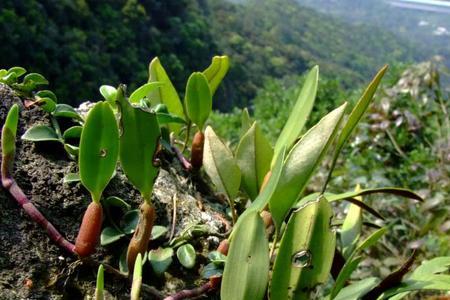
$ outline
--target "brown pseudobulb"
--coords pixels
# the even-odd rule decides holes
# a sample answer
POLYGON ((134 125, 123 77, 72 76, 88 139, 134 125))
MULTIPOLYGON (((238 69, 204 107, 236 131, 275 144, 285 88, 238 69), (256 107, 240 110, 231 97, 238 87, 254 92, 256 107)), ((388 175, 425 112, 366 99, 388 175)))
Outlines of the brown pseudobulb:
POLYGON ((86 257, 94 253, 100 237, 101 229, 102 225, 103 213, 102 204, 95 202, 91 202, 85 211, 78 235, 76 239, 75 248, 75 252, 81 257, 86 257))
POLYGON ((193 139, 191 153, 191 164, 194 170, 198 170, 201 168, 203 159, 203 155, 204 141, 205 138, 203 132, 199 131, 195 134, 195 135, 193 139))

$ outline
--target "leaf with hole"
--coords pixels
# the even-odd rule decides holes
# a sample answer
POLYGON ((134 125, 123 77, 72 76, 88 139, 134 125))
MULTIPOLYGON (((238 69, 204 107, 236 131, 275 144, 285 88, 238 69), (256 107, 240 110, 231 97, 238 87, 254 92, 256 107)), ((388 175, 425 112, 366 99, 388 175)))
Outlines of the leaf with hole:
POLYGON ((112 176, 116 167, 119 151, 119 133, 117 123, 113 112, 109 104, 105 102, 99 102, 90 110, 85 123, 80 140, 79 155, 79 171, 82 184, 88 189, 91 194, 94 201, 99 201, 102 193, 112 176))
POLYGON ((330 227, 330 221, 333 215, 331 206, 325 198, 321 196, 317 200, 306 205, 293 212, 286 226, 274 264, 272 279, 270 286, 270 295, 271 299, 311 299, 310 292, 319 284, 323 284, 328 278, 333 261, 336 242, 336 236, 330 227))

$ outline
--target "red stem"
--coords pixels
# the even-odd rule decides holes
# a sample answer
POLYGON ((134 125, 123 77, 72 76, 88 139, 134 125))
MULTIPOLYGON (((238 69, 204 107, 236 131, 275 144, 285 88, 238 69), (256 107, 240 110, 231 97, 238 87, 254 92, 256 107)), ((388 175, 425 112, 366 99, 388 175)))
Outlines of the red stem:
POLYGON ((178 159, 182 165, 185 170, 190 171, 192 168, 192 166, 190 162, 188 161, 177 147, 173 146, 172 148, 174 152, 175 152, 178 159))
POLYGON ((49 237, 53 241, 58 245, 70 253, 75 255, 75 245, 66 240, 59 232, 45 217, 28 199, 22 190, 17 184, 15 180, 10 176, 4 176, 9 175, 8 172, 2 172, 2 183, 3 187, 9 191, 9 192, 30 217, 33 220, 46 230, 49 237))
POLYGON ((183 290, 173 295, 167 297, 163 300, 179 300, 196 297, 208 292, 213 289, 211 282, 208 282, 203 285, 199 287, 195 288, 191 290, 183 290))

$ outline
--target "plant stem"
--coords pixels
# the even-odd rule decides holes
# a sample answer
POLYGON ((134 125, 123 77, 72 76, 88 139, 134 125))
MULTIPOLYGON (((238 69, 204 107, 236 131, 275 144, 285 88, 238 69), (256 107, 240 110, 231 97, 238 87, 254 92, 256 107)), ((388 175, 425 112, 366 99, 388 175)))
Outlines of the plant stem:
POLYGON ((186 159, 182 153, 177 147, 173 146, 172 145, 172 150, 175 152, 178 159, 182 165, 183 167, 186 171, 190 171, 192 168, 192 166, 190 162, 186 159))
POLYGON ((190 120, 187 125, 186 136, 184 142, 183 149, 182 147, 181 153, 183 153, 186 149, 190 136, 190 132, 191 126, 192 124, 190 120))
POLYGON ((234 206, 234 202, 228 197, 226 197, 231 210, 233 225, 235 225, 236 224, 237 218, 236 212, 234 206))
POLYGON ((164 298, 164 300, 180 300, 184 299, 197 297, 212 290, 213 290, 212 284, 209 282, 199 287, 189 290, 183 290, 173 295, 164 298))

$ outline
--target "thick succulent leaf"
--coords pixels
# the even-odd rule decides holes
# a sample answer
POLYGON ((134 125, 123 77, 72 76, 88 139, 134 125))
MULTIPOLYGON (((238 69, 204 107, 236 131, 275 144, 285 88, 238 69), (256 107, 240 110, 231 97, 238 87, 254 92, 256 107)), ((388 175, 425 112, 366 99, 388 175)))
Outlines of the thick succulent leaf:
POLYGON ((41 109, 49 113, 52 113, 56 108, 56 104, 51 98, 45 97, 43 98, 39 98, 35 103, 40 105, 41 109))
POLYGON ((265 176, 270 169, 270 164, 273 154, 273 150, 269 142, 263 134, 263 133, 256 121, 245 135, 241 139, 236 151, 236 160, 242 175, 242 181, 241 185, 244 191, 249 195, 252 200, 258 196, 261 186, 265 176))
MULTIPOLYGON (((344 257, 348 258, 349 255, 354 249, 361 233, 362 227, 362 209, 358 206, 354 204, 350 204, 348 210, 348 211, 341 228, 340 236, 343 252, 344 257)), ((355 190, 357 192, 361 190, 360 186, 358 184, 355 190)), ((357 197, 356 200, 362 201, 362 197, 357 197)))
POLYGON ((54 129, 50 127, 43 125, 37 125, 35 126, 30 128, 23 134, 21 138, 24 140, 37 142, 44 141, 61 141, 54 129))
POLYGON ((203 74, 199 72, 195 72, 189 77, 186 88, 185 101, 185 107, 186 113, 188 117, 192 122, 198 126, 199 130, 202 130, 204 125, 210 114, 212 109, 212 97, 210 89, 206 78, 203 74))
POLYGON ((101 233, 100 240, 101 245, 104 246, 112 243, 119 240, 121 238, 125 236, 125 234, 115 228, 111 227, 105 227, 102 231, 101 233))
POLYGON ((50 98, 55 103, 57 103, 57 97, 52 91, 48 90, 40 90, 42 91, 38 91, 35 95, 35 98, 50 98))
POLYGON ((241 172, 230 150, 219 138, 215 133, 212 128, 208 126, 205 131, 205 139, 203 161, 204 167, 206 172, 209 176, 219 192, 223 193, 229 197, 229 199, 234 200, 238 192, 241 180, 241 172))
POLYGON ((261 300, 265 296, 269 273, 269 246, 265 230, 265 226, 257 211, 253 211, 240 218, 241 222, 233 229, 234 233, 231 242, 223 275, 221 290, 221 300, 261 300))
POLYGON ((172 248, 159 248, 155 250, 150 250, 148 253, 148 259, 155 273, 159 275, 163 274, 169 267, 171 264, 173 260, 173 256, 174 252, 172 248))
MULTIPOLYGON (((153 105, 161 103, 166 105, 170 113, 178 116, 184 119, 184 109, 176 90, 175 89, 166 72, 156 56, 151 62, 149 66, 149 78, 148 82, 160 82, 163 84, 149 95, 153 105)), ((178 134, 182 126, 178 124, 170 124, 169 126, 170 130, 176 134, 178 134)))
POLYGON ((74 119, 82 122, 84 120, 83 119, 76 111, 72 106, 65 104, 57 104, 55 109, 53 112, 53 116, 58 117, 65 117, 74 119))
POLYGON ((349 256, 347 260, 337 278, 331 292, 331 299, 334 299, 343 287, 345 283, 349 278, 354 270, 357 268, 358 264, 353 261, 355 260, 359 260, 359 258, 354 258, 366 249, 372 246, 386 233, 387 229, 388 228, 384 227, 374 232, 368 237, 359 245, 356 248, 349 256))
POLYGON ((275 261, 270 289, 270 295, 271 299, 310 299, 310 293, 317 285, 325 282, 328 278, 331 268, 333 260, 336 241, 336 236, 330 227, 330 221, 332 217, 332 208, 328 202, 323 196, 317 200, 309 203, 305 206, 293 212, 289 220, 281 241, 280 247, 275 261))
POLYGON ((17 78, 25 74, 26 73, 26 69, 22 67, 19 67, 15 66, 17 67, 12 67, 5 73, 9 75, 10 74, 14 73, 17 78))
POLYGON ((148 83, 143 85, 137 89, 130 95, 129 99, 130 103, 138 104, 140 100, 144 98, 149 97, 150 93, 163 85, 163 83, 159 82, 150 82, 148 83))
POLYGON ((77 139, 81 137, 81 135, 83 127, 81 126, 72 126, 65 131, 63 135, 64 140, 71 139, 77 139))
POLYGON ((117 103, 120 107, 120 122, 121 126, 120 147, 120 160, 122 168, 130 181, 141 193, 146 201, 150 200, 154 182, 160 169, 154 165, 154 156, 159 143, 160 130, 155 113, 142 110, 142 108, 134 107, 126 100, 123 88, 119 87, 117 94, 117 103))
POLYGON ((205 70, 203 72, 208 81, 209 86, 211 91, 211 93, 213 96, 222 80, 225 76, 229 68, 229 60, 228 56, 214 56, 211 65, 205 70))
POLYGON ((165 236, 168 231, 167 227, 163 226, 156 225, 152 227, 151 240, 155 240, 161 237, 165 236))
POLYGON ((284 220, 288 212, 300 196, 316 168, 320 163, 329 146, 332 142, 337 132, 345 110, 346 103, 337 108, 324 117, 301 138, 294 146, 287 157, 279 181, 278 185, 269 202, 269 207, 276 226, 280 228, 281 224, 284 220))
POLYGON ((196 262, 196 253, 194 247, 190 244, 184 244, 178 248, 176 254, 179 261, 184 267, 190 269, 194 267, 196 262))
POLYGON ((31 84, 36 85, 46 85, 49 83, 47 79, 42 75, 38 73, 29 73, 24 77, 23 84, 27 85, 31 84))
POLYGON ((319 66, 314 66, 306 77, 305 81, 297 100, 283 129, 275 144, 273 163, 281 150, 281 148, 285 146, 289 150, 294 143, 298 138, 308 118, 313 106, 316 97, 319 75, 319 66))
POLYGON ((363 295, 364 295, 374 287, 381 281, 379 278, 374 277, 370 277, 353 283, 346 287, 342 289, 338 295, 333 299, 338 300, 360 300, 363 295))
POLYGON ((94 201, 99 201, 102 193, 104 189, 110 180, 114 172, 118 158, 119 148, 119 133, 116 120, 113 112, 109 104, 105 102, 99 102, 91 109, 88 115, 81 135, 79 151, 79 166, 81 182, 90 192, 94 201))
POLYGON ((99 89, 100 93, 104 98, 104 99, 110 103, 114 103, 116 98, 117 93, 117 89, 115 87, 107 85, 102 85, 99 89))
MULTIPOLYGON (((9 111, 2 129, 2 136, 1 138, 3 158, 8 157, 8 162, 5 158, 2 162, 4 163, 6 162, 12 166, 13 161, 16 147, 15 142, 19 117, 19 106, 16 104, 14 104, 9 111)), ((2 166, 2 170, 7 166, 2 166)), ((13 170, 9 170, 10 173, 13 170)))
POLYGON ((120 221, 121 228, 125 234, 133 234, 137 226, 139 219, 139 211, 138 209, 134 209, 127 212, 126 213, 122 218, 121 223, 120 221))
POLYGON ((343 128, 338 138, 336 147, 333 158, 332 163, 327 180, 324 186, 324 191, 327 184, 331 177, 332 172, 336 163, 338 157, 343 147, 347 140, 367 109, 388 67, 386 65, 378 72, 364 92, 361 98, 360 98, 350 114, 348 119, 343 128))

